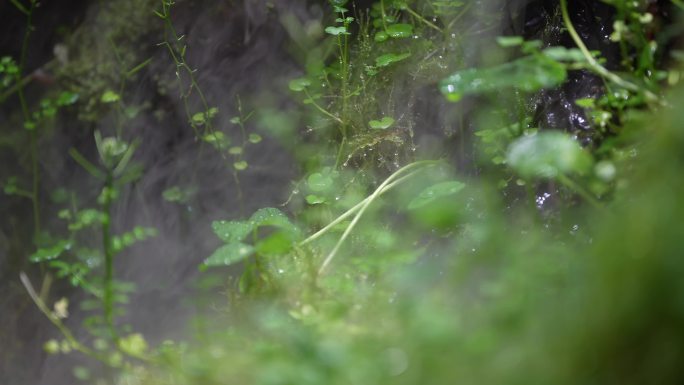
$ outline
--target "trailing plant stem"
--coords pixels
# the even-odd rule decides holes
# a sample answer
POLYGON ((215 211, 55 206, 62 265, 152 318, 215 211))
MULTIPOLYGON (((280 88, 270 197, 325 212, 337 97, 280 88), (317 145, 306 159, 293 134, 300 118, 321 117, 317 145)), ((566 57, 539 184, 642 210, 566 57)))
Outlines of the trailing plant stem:
POLYGON ((105 272, 103 286, 103 304, 105 323, 110 333, 111 338, 114 342, 118 342, 118 336, 114 324, 113 262, 113 253, 111 241, 111 210, 113 186, 113 177, 112 172, 108 170, 104 189, 103 193, 104 197, 103 207, 102 230, 103 251, 105 259, 105 272))

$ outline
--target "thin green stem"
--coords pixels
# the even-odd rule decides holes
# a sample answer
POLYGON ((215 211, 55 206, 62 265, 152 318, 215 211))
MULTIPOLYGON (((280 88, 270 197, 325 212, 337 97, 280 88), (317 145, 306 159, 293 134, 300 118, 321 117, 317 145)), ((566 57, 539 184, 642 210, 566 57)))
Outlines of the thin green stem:
POLYGON ((70 347, 75 350, 106 363, 107 361, 106 357, 89 348, 78 341, 73 334, 53 312, 48 307, 36 292, 25 273, 21 272, 20 275, 20 279, 32 300, 42 313, 47 317, 49 321, 54 324, 68 342, 70 347))
POLYGON ((109 331, 113 341, 118 344, 118 335, 115 328, 114 321, 114 301, 113 278, 113 260, 114 254, 111 241, 111 215, 112 195, 114 186, 112 173, 109 169, 107 172, 105 185, 103 193, 104 200, 103 204, 102 233, 103 251, 105 258, 105 272, 103 286, 103 304, 105 324, 109 331))
POLYGON ((431 28, 441 33, 443 32, 441 28, 440 28, 436 25, 423 17, 423 16, 416 12, 414 10, 407 6, 404 10, 431 28))
POLYGON ((343 124, 343 120, 328 111, 322 107, 318 104, 316 102, 306 89, 304 89, 304 91, 309 100, 311 105, 312 105, 322 113, 331 118, 337 122, 341 124, 343 124))
POLYGON ((558 181, 578 194, 586 201, 594 207, 600 210, 605 210, 605 206, 595 197, 585 189, 567 176, 563 174, 559 174, 557 178, 558 181))
POLYGON ((416 168, 420 169, 439 163, 435 161, 420 161, 408 165, 401 168, 391 175, 368 197, 320 231, 301 243, 300 246, 319 236, 325 231, 341 221, 345 217, 351 215, 353 210, 357 211, 355 216, 347 227, 337 243, 325 259, 318 271, 319 276, 323 274, 330 263, 334 258, 344 242, 365 212, 370 205, 372 203, 387 190, 390 185, 394 186, 393 182, 403 181, 417 174, 420 170, 412 172, 404 176, 407 178, 400 178, 401 175, 416 168))
POLYGON ((583 42, 573 25, 569 15, 567 4, 567 0, 562 0, 560 2, 563 21, 571 37, 584 56, 588 63, 590 68, 596 73, 623 88, 638 93, 643 91, 645 96, 652 101, 658 100, 657 96, 651 92, 643 89, 637 85, 623 79, 614 73, 609 71, 596 60, 583 42))

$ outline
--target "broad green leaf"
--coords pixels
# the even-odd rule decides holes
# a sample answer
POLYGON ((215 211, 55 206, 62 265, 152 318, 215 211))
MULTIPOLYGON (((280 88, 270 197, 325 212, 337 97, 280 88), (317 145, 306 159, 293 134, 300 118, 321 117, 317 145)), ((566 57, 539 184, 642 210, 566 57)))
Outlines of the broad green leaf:
POLYGON ((383 31, 378 31, 374 36, 374 40, 377 42, 383 42, 387 40, 388 40, 389 37, 387 33, 383 31))
POLYGON ((278 231, 258 241, 255 246, 256 252, 261 255, 281 255, 289 252, 296 241, 296 239, 293 232, 283 231, 278 231))
POLYGON ((42 248, 39 249, 28 258, 32 262, 40 262, 50 260, 57 258, 64 252, 71 248, 71 242, 66 240, 62 240, 52 247, 42 248))
POLYGON ((458 193, 465 187, 465 184, 459 181, 453 181, 441 182, 426 188, 416 197, 409 202, 408 209, 416 209, 424 206, 440 198, 458 193))
POLYGON ((254 252, 254 246, 237 242, 226 244, 220 247, 210 256, 203 262, 203 266, 226 266, 234 264, 243 260, 249 256, 254 252))
POLYGON ((249 164, 245 161, 238 161, 233 164, 233 166, 236 170, 241 171, 247 169, 248 165, 249 164))
POLYGON ((554 131, 546 131, 530 136, 524 136, 510 144, 507 155, 507 163, 518 173, 524 177, 554 178, 561 174, 574 173, 583 174, 592 168, 592 158, 578 143, 565 133, 554 131))
POLYGON ((390 53, 391 54, 385 54, 380 56, 376 58, 376 66, 380 67, 384 67, 389 65, 403 60, 411 56, 411 53, 394 54, 390 53))
POLYGON ((383 117, 382 119, 378 120, 373 120, 369 121, 369 124, 370 128, 374 129, 378 129, 382 130, 386 129, 390 127, 394 124, 395 120, 391 117, 383 117))
POLYGON ((567 75, 564 65, 544 56, 528 56, 512 62, 489 68, 471 68, 457 72, 440 82, 440 89, 449 101, 459 101, 464 95, 500 92, 508 88, 518 88, 529 92, 558 85, 564 81, 567 75))
POLYGON ((237 242, 241 241, 255 228, 251 221, 229 221, 221 220, 212 222, 212 228, 215 234, 222 240, 227 243, 237 242))
POLYGON ((393 38, 404 38, 411 37, 413 33, 413 26, 410 24, 404 24, 400 23, 396 24, 388 25, 385 30, 388 35, 393 38))
POLYGON ((234 146, 228 149, 228 153, 232 155, 239 155, 243 153, 243 148, 239 146, 234 146))

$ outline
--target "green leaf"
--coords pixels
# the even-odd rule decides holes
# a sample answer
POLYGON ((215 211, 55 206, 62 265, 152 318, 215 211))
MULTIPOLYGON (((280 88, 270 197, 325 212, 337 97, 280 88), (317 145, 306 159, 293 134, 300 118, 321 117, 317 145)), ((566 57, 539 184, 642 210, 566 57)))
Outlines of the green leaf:
POLYGON ((497 44, 502 47, 511 47, 520 46, 524 42, 524 38, 521 36, 500 36, 496 38, 497 44))
POLYGON ((289 89, 295 92, 300 92, 304 90, 306 88, 311 85, 311 81, 309 79, 305 78, 297 78, 299 79, 294 79, 289 82, 289 89))
POLYGON ((340 27, 333 26, 329 26, 325 28, 325 32, 329 34, 334 36, 343 35, 350 35, 345 26, 338 26, 340 27))
POLYGON ((65 106, 74 104, 78 99, 79 95, 75 93, 65 91, 65 92, 60 93, 60 94, 56 100, 56 104, 60 106, 65 106))
POLYGON ((471 68, 457 72, 440 82, 440 89, 449 101, 459 101, 464 95, 473 94, 480 94, 494 92, 499 92, 507 88, 518 88, 529 92, 558 85, 564 81, 567 75, 564 65, 543 56, 527 56, 512 62, 489 68, 471 68))
POLYGON ((254 246, 237 242, 227 244, 220 247, 211 254, 203 263, 203 265, 208 267, 213 266, 228 266, 234 264, 243 260, 249 256, 254 252, 254 246))
POLYGON ((293 232, 283 231, 278 231, 258 241, 255 246, 256 252, 261 255, 281 255, 290 251, 296 240, 293 236, 293 232))
POLYGON ((120 100, 120 96, 115 92, 111 90, 108 90, 103 93, 101 97, 101 101, 104 103, 112 103, 116 102, 120 100))
POLYGON ((248 168, 248 163, 245 161, 238 161, 233 164, 233 167, 238 171, 242 171, 248 168))
POLYGON ((199 125, 203 125, 204 124, 208 121, 216 116, 218 112, 218 108, 214 107, 212 107, 207 110, 203 112, 200 112, 196 113, 191 117, 192 123, 199 125))
POLYGON ((305 197, 306 202, 311 205, 321 204, 325 202, 325 198, 312 194, 310 194, 305 197))
POLYGON ((239 155, 243 153, 243 148, 239 146, 234 146, 228 149, 228 153, 232 155, 239 155))
POLYGON ((71 248, 71 242, 67 240, 62 240, 55 245, 51 247, 44 248, 40 248, 29 257, 30 262, 40 262, 50 260, 57 258, 64 252, 71 248))
POLYGON ((441 182, 426 188, 416 197, 409 202, 408 209, 413 210, 424 206, 440 198, 455 194, 461 191, 465 186, 465 184, 459 181, 453 181, 441 182))
POLYGON ((549 58, 557 61, 570 62, 586 62, 586 58, 580 49, 574 48, 569 49, 561 46, 553 46, 545 49, 542 53, 549 58))
POLYGON ((413 26, 410 24, 404 24, 400 23, 396 24, 388 25, 385 30, 388 35, 393 38, 404 38, 411 37, 413 33, 413 26))
POLYGON ((254 223, 251 221, 229 221, 221 220, 212 222, 212 228, 215 234, 222 240, 227 243, 239 242, 252 232, 255 227, 254 223))
POLYGON ((368 122, 370 128, 374 129, 378 129, 382 130, 386 129, 390 127, 394 124, 395 120, 391 117, 386 116, 379 120, 372 120, 368 122))
POLYGON ((387 33, 383 31, 378 31, 374 36, 375 43, 376 42, 383 42, 387 40, 388 40, 389 37, 387 33))
POLYGON ((250 218, 250 222, 255 226, 263 226, 267 225, 274 226, 283 226, 287 227, 292 226, 288 218, 280 209, 267 207, 266 208, 262 208, 253 213, 253 214, 250 218))
POLYGON ((380 67, 384 67, 389 65, 403 60, 411 56, 411 53, 394 54, 390 53, 391 54, 385 54, 380 56, 376 58, 376 66, 380 67))
POLYGON ((507 155, 507 162, 516 172, 525 177, 555 178, 560 174, 575 173, 582 174, 590 170, 592 166, 592 158, 578 143, 565 133, 554 131, 546 131, 530 136, 524 136, 510 144, 507 155))
POLYGON ((262 137, 258 134, 254 133, 251 133, 248 138, 248 141, 251 143, 256 144, 262 141, 262 137))
POLYGON ((327 190, 333 185, 333 180, 329 174, 324 174, 317 172, 311 174, 307 179, 307 183, 310 190, 315 192, 319 192, 327 190))

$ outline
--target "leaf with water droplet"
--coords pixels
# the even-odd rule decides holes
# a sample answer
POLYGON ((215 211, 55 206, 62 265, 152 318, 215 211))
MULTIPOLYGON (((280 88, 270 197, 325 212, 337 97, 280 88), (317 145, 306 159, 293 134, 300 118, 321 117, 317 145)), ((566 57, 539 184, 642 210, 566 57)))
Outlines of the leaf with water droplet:
POLYGON ((250 217, 250 221, 254 227, 267 226, 273 226, 278 228, 291 234, 294 238, 298 238, 301 234, 299 228, 293 224, 285 214, 280 210, 276 208, 267 207, 258 210, 250 217))
POLYGON ((391 117, 386 116, 379 120, 372 120, 368 122, 371 129, 375 129, 382 130, 386 129, 390 127, 394 124, 395 120, 391 117))
POLYGON ((409 202, 407 208, 411 210, 419 208, 424 206, 440 198, 455 194, 461 191, 465 186, 465 184, 459 181, 453 180, 451 181, 443 182, 427 187, 417 196, 409 202))
POLYGON ((57 258, 64 252, 71 248, 71 243, 67 240, 63 240, 51 247, 40 248, 28 258, 32 262, 40 262, 50 260, 57 258))
POLYGON ((561 174, 573 173, 584 174, 592 168, 592 158, 578 143, 565 133, 554 131, 548 131, 529 136, 523 136, 510 144, 507 155, 507 163, 521 176, 529 178, 537 177, 544 178, 554 178, 561 174))
POLYGON ((223 241, 229 243, 242 241, 254 228, 253 222, 249 221, 229 221, 221 220, 212 222, 212 228, 215 234, 223 241))
POLYGON ((440 82, 440 89, 447 99, 451 101, 458 101, 465 95, 498 92, 508 88, 516 88, 530 92, 555 86, 563 82, 567 75, 564 65, 544 56, 527 56, 512 62, 489 68, 472 68, 459 71, 440 82))
POLYGON ((207 267, 216 266, 228 266, 241 261, 250 256, 254 251, 254 247, 240 242, 225 244, 216 250, 203 262, 203 266, 207 267))
POLYGON ((388 35, 393 38, 403 38, 410 37, 413 33, 413 26, 410 24, 406 24, 400 23, 396 24, 388 25, 385 30, 388 35))
POLYGON ((388 65, 404 60, 412 55, 409 53, 395 54, 391 53, 389 54, 385 54, 380 56, 376 58, 376 66, 381 67, 390 66, 388 65))

